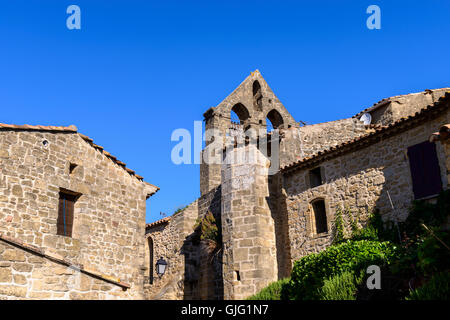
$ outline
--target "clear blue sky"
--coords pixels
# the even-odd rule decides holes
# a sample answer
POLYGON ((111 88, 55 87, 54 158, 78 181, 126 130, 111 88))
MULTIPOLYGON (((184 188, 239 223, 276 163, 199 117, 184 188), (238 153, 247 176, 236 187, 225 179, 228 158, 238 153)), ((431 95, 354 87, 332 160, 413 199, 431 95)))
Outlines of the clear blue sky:
POLYGON ((148 200, 147 222, 160 219, 159 211, 171 214, 179 207, 190 203, 199 196, 199 165, 173 165, 170 158, 171 150, 175 143, 170 141, 172 130, 179 128, 193 129, 193 120, 202 120, 203 112, 219 103, 253 70, 259 69, 275 93, 295 118, 312 124, 348 117, 386 97, 440 87, 450 86, 450 1, 261 1, 192 1, 111 1, 43 1, 0 1, 0 122, 19 124, 66 125, 74 124, 84 133, 162 190, 148 200), (66 7, 76 3, 81 9, 81 30, 68 30, 66 26, 66 7), (366 26, 366 7, 376 3, 381 9, 381 30, 369 30, 366 26))

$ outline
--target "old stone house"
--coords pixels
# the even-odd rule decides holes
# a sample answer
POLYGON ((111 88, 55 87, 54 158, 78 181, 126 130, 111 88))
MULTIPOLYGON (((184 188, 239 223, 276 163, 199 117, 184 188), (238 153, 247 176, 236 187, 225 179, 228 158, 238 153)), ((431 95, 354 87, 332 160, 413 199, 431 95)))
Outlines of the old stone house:
POLYGON ((88 137, 78 132, 75 126, 65 127, 0 124, 0 299, 144 299, 145 252, 144 245, 146 199, 157 192, 158 188, 146 182, 136 173, 88 137))
POLYGON ((333 236, 331 229, 337 208, 349 208, 354 217, 358 216, 362 224, 372 210, 379 209, 384 220, 402 221, 406 218, 411 200, 428 198, 431 202, 441 190, 448 188, 450 167, 448 143, 450 87, 391 97, 380 101, 350 118, 312 125, 296 122, 271 90, 259 72, 255 70, 220 104, 207 110, 204 115, 205 129, 214 129, 222 133, 218 140, 222 147, 220 151, 206 151, 214 140, 208 140, 202 154, 203 160, 220 153, 222 163, 203 162, 200 166, 200 198, 172 216, 146 226, 146 258, 148 266, 146 292, 148 299, 242 299, 258 291, 271 282, 289 276, 294 261, 309 253, 322 250, 332 242, 333 236), (198 223, 208 212, 212 213, 221 232, 221 238, 212 250, 210 241, 198 241, 198 223), (167 273, 160 278, 152 273, 152 265, 160 256, 169 262, 167 273), (265 132, 253 143, 237 144, 237 137, 243 137, 251 128, 265 132), (239 117, 239 123, 232 123, 231 112, 239 117), (273 127, 274 131, 266 133, 267 127, 273 127), (253 161, 230 161, 249 158, 253 161))

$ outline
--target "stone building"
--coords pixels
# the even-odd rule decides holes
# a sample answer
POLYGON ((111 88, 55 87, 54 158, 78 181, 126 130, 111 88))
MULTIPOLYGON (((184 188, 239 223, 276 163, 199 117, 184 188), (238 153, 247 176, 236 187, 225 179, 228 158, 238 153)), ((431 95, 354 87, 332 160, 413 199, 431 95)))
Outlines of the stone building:
POLYGON ((145 255, 144 244, 146 200, 159 189, 145 181, 136 173, 88 137, 77 132, 76 126, 65 127, 0 124, 0 299, 144 299, 145 255))
POLYGON ((378 208, 385 221, 404 221, 412 199, 434 200, 439 191, 449 188, 450 176, 449 115, 450 87, 386 98, 350 118, 312 125, 296 121, 271 90, 258 70, 250 74, 227 98, 204 113, 206 144, 201 153, 200 178, 200 197, 171 216, 145 225, 145 201, 158 190, 117 159, 73 127, 20 126, 0 124, 0 298, 105 299, 243 299, 257 292, 271 282, 289 276, 295 260, 328 247, 333 239, 332 227, 337 209, 346 208, 363 226, 370 212, 378 208), (169 265, 162 277, 155 273, 155 263, 162 257, 169 265), (240 119, 234 123, 232 115, 240 119))
POLYGON ((449 118, 450 88, 438 89, 386 98, 350 118, 312 125, 296 122, 269 87, 259 72, 255 70, 220 104, 207 110, 204 115, 205 131, 212 130, 214 138, 206 134, 206 145, 202 153, 203 162, 200 166, 200 198, 170 217, 146 226, 148 279, 146 290, 148 299, 242 299, 258 291, 271 282, 289 276, 294 261, 309 253, 319 251, 330 245, 333 239, 332 226, 337 208, 347 208, 363 225, 372 210, 379 209, 385 221, 402 221, 406 218, 409 206, 414 199, 428 199, 432 201, 441 190, 448 189, 450 166, 447 138, 449 118), (198 224, 210 211, 222 233, 213 251, 210 245, 211 241, 198 240, 199 232, 198 224), (169 264, 167 273, 160 278, 150 274, 155 258, 163 257, 169 264), (240 120, 236 123, 230 120, 232 111, 240 120), (208 148, 215 143, 221 148, 208 148), (220 162, 210 161, 218 157, 220 162))

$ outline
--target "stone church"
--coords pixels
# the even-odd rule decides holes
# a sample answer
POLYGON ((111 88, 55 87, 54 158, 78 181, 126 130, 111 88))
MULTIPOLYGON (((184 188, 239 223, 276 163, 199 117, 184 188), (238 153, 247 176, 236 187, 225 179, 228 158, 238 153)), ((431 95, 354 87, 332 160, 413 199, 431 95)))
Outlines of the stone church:
POLYGON ((146 200, 160 190, 72 126, 62 127, 0 124, 0 299, 245 299, 271 282, 289 276, 294 261, 308 254, 326 248, 333 240, 332 226, 337 208, 347 206, 363 226, 369 212, 379 209, 384 220, 401 221, 406 218, 409 206, 414 199, 434 200, 441 191, 448 188, 450 176, 450 87, 386 98, 346 119, 311 125, 296 121, 271 90, 258 70, 252 73, 222 102, 204 113, 205 132, 217 133, 204 146, 200 168, 200 197, 171 216, 149 224, 145 224, 146 200), (155 263, 161 257, 169 264, 163 276, 156 274, 155 263), (240 119, 233 122, 232 113, 240 119))
MULTIPOLYGON (((222 155, 221 163, 203 162, 200 166, 200 198, 171 216, 146 226, 146 259, 151 266, 160 256, 169 262, 167 273, 161 277, 154 276, 151 268, 147 268, 150 281, 144 286, 149 299, 244 299, 272 282, 289 276, 294 261, 310 253, 319 251, 330 245, 333 239, 332 225, 337 207, 348 208, 363 225, 371 210, 379 209, 384 220, 402 221, 406 218, 409 206, 414 199, 433 199, 444 189, 448 188, 450 176, 449 120, 450 87, 386 98, 350 118, 312 125, 297 122, 274 94, 258 70, 252 73, 222 102, 204 113, 205 130, 218 130, 222 148, 216 152, 222 155), (211 241, 198 239, 198 222, 209 213, 213 214, 221 237, 212 248, 211 241), (259 133, 255 143, 250 142, 254 137, 244 137, 252 128, 259 133), (232 121, 231 112, 240 119, 237 123, 232 121)), ((206 159, 212 154, 206 150, 212 142, 207 140, 202 159, 206 159)))

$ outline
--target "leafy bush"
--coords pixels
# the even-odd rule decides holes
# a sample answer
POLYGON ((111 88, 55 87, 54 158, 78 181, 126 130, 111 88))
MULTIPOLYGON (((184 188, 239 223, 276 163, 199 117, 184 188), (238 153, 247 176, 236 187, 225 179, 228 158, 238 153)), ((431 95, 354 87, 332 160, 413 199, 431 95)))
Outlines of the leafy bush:
POLYGON ((406 300, 450 300, 450 274, 447 272, 443 272, 433 276, 426 284, 415 290, 410 292, 409 296, 406 297, 406 300))
POLYGON ((308 255, 295 262, 291 275, 291 279, 286 289, 282 294, 282 299, 307 300, 319 298, 318 289, 324 285, 324 280, 337 275, 345 271, 352 271, 356 274, 364 270, 370 265, 375 265, 382 266, 390 263, 398 249, 389 242, 380 242, 364 240, 358 241, 347 240, 347 241, 338 245, 332 246, 321 252, 308 255))
POLYGON ((339 205, 336 210, 335 221, 334 219, 333 230, 334 237, 333 240, 333 244, 336 244, 341 242, 345 240, 345 230, 343 218, 343 210, 339 205))
MULTIPOLYGON (((419 244, 417 250, 417 257, 418 259, 417 266, 424 275, 428 275, 443 270, 450 269, 450 251, 432 235, 428 235, 422 239, 424 240, 419 240, 419 244)), ((437 229, 432 233, 440 239, 445 243, 450 243, 450 233, 445 231, 438 231, 437 229)))
POLYGON ((247 298, 247 300, 281 300, 281 293, 286 285, 288 284, 290 280, 289 278, 286 278, 272 283, 268 285, 268 286, 264 288, 258 293, 254 295, 247 298))
POLYGON ((450 242, 450 235, 448 231, 440 231, 442 225, 446 220, 450 211, 450 190, 442 191, 435 204, 424 201, 414 201, 409 215, 403 223, 399 223, 402 234, 402 249, 397 261, 393 264, 392 269, 393 272, 404 277, 415 277, 424 275, 428 275, 450 269, 450 254, 448 249, 439 241, 435 237, 436 236, 449 246, 450 242), (434 233, 434 236, 421 225, 424 224, 434 233))
POLYGON ((344 272, 332 277, 331 277, 324 281, 324 285, 319 290, 319 298, 322 300, 356 300, 356 296, 357 288, 358 284, 362 281, 363 275, 359 276, 355 276, 353 272, 348 271, 344 271, 344 272))
POLYGON ((202 218, 198 218, 194 226, 194 233, 191 239, 192 239, 193 243, 198 245, 202 241, 207 244, 211 253, 217 254, 221 250, 222 246, 222 237, 220 225, 220 221, 221 220, 217 221, 211 211, 208 211, 202 218))
POLYGON ((418 235, 422 235, 426 233, 425 229, 420 225, 423 224, 433 227, 440 227, 446 220, 450 211, 450 189, 441 192, 437 199, 437 203, 431 203, 424 201, 414 201, 408 217, 405 222, 400 224, 402 230, 402 234, 406 234, 410 238, 414 238, 418 235))

